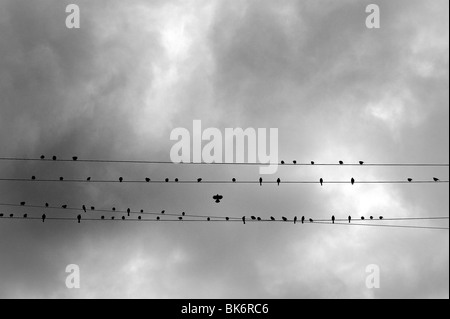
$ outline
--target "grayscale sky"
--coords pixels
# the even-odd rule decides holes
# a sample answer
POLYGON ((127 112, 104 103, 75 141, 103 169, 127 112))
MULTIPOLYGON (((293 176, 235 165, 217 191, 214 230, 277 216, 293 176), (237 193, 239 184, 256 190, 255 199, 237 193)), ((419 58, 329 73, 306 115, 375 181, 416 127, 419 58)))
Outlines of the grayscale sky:
MULTIPOLYGON (((279 128, 279 158, 288 161, 346 162, 449 163, 449 4, 447 0, 346 1, 322 0, 248 0, 236 1, 214 0, 92 0, 0 0, 0 156, 37 157, 43 154, 68 158, 169 160, 171 130, 181 126, 192 130, 192 120, 201 120, 205 128, 279 128), (376 2, 381 8, 381 29, 366 29, 366 5, 376 2), (81 29, 67 29, 65 7, 72 2, 81 7, 81 29)), ((0 220, 0 298, 449 298, 449 231, 320 225, 212 223, 132 223, 88 222, 81 223, 0 220), (81 290, 66 289, 66 265, 79 264, 81 271, 81 290), (366 266, 376 264, 381 270, 381 289, 369 290, 366 286, 366 266)), ((360 216, 410 217, 449 216, 449 184, 423 185, 286 185, 215 185, 43 184, 0 182, 0 203, 44 204, 127 208, 218 216, 305 216, 313 218, 360 216), (225 195, 222 204, 215 204, 211 197, 217 193, 225 195)), ((184 179, 259 179, 258 167, 217 166, 209 167, 78 163, 0 162, 0 177, 83 178, 90 176, 107 179, 179 178, 184 179)), ((380 180, 429 179, 435 176, 448 181, 448 168, 304 167, 282 167, 274 178, 285 180, 349 180, 380 180)), ((0 207, 0 212, 41 216, 42 210, 0 207)), ((53 211, 48 216, 76 216, 69 212, 53 211)), ((408 225, 436 225, 425 221, 408 225)))

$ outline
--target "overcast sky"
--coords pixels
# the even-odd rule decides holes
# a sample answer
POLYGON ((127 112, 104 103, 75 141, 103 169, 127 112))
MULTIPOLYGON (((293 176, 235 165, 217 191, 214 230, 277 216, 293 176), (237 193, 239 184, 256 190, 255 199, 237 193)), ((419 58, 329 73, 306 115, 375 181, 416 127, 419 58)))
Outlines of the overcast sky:
MULTIPOLYGON (((170 160, 170 132, 179 126, 192 130, 193 120, 201 120, 205 128, 279 128, 279 159, 307 162, 390 162, 449 163, 449 4, 447 0, 346 1, 318 0, 251 1, 199 0, 92 0, 0 0, 0 156, 38 157, 42 154, 67 158, 170 160), (381 29, 367 29, 365 8, 369 3, 377 3, 381 10, 381 29), (67 4, 76 2, 81 8, 81 29, 66 29, 67 4)), ((0 298, 443 298, 449 298, 449 231, 282 224, 176 224, 89 222, 80 223, 0 220, 0 298), (81 271, 81 290, 66 289, 66 265, 79 264, 81 271), (369 290, 366 286, 366 265, 377 264, 381 271, 381 289, 369 290)), ((80 206, 113 207, 219 216, 304 216, 316 218, 375 216, 396 217, 449 216, 449 184, 423 185, 302 185, 217 185, 41 184, 0 182, 0 202, 80 206), (217 193, 225 195, 220 205, 210 198, 217 193)), ((183 179, 259 179, 259 167, 203 167, 65 163, 0 163, 0 177, 83 178, 90 176, 102 179, 178 178, 183 179)), ((448 181, 448 168, 282 167, 274 178, 285 180, 349 180, 350 176, 360 180, 430 179, 435 176, 448 181)), ((0 207, 0 212, 40 216, 42 211, 0 207)), ((47 212, 48 216, 74 215, 65 211, 47 212)))

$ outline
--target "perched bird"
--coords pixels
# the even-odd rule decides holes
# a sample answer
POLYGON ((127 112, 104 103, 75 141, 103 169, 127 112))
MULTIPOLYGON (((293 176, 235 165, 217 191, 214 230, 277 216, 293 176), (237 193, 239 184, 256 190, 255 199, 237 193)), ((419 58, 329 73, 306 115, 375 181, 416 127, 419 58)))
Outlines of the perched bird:
POLYGON ((35 181, 33 180, 36 180, 36 176, 32 176, 31 179, 31 180, 35 181))
POLYGON ((52 157, 53 161, 56 161, 58 159, 56 158, 58 157, 54 156, 52 157))
POLYGON ((311 218, 309 219, 310 223, 314 223, 314 220, 311 218))
POLYGON ((211 217, 210 219, 208 216, 207 221, 211 221, 211 217))
POLYGON ((297 217, 294 217, 294 225, 297 223, 298 219, 297 217))
POLYGON ((62 177, 59 178, 60 181, 64 181, 64 178, 62 177))
POLYGON ((3 212, 1 215, 0 213, 0 218, 3 218, 4 216, 3 212))
POLYGON ((228 221, 231 219, 228 217, 225 218, 227 222, 228 221))
POLYGON ((161 220, 160 219, 159 215, 157 218, 157 221, 161 220))
POLYGON ((187 215, 186 214, 185 212, 182 212, 182 215, 183 217, 187 215))
POLYGON ((127 210, 127 216, 130 217, 131 210, 129 207, 127 210))
POLYGON ((350 215, 348 218, 349 223, 351 223, 352 217, 350 215))
POLYGON ((258 216, 257 221, 262 221, 261 217, 259 217, 258 216))
POLYGON ((28 218, 28 214, 24 214, 23 218, 25 219, 28 218))
POLYGON ((353 177, 351 180, 351 184, 354 185, 355 184, 355 180, 353 177))
POLYGON ((13 218, 14 216, 14 214, 10 214, 10 216, 8 217, 13 218))
POLYGON ((101 216, 101 220, 104 220, 105 218, 105 216, 101 216))
POLYGON ((179 181, 179 179, 177 178, 175 178, 175 182, 178 183, 179 181))
POLYGON ((144 212, 144 210, 140 210, 140 213, 143 214, 144 212))
POLYGON ((139 215, 138 220, 142 220, 142 217, 140 216, 139 215))
POLYGON ((295 161, 294 159, 293 164, 296 165, 297 163, 296 159, 295 161))
POLYGON ((281 180, 279 177, 277 180, 277 185, 280 186, 281 180))
POLYGON ((344 162, 343 161, 339 161, 340 166, 341 165, 344 165, 344 162))
POLYGON ((362 161, 359 162, 360 165, 364 165, 365 163, 362 161))
POLYGON ((277 220, 273 217, 270 217, 271 221, 275 221, 277 220))
POLYGON ((436 182, 439 182, 440 180, 440 179, 435 177, 432 179, 436 182))
POLYGON ((199 183, 200 183, 204 180, 202 178, 198 178, 197 181, 199 183))
POLYGON ((363 217, 362 215, 361 220, 363 220, 364 222, 365 218, 364 215, 363 217))
POLYGON ((236 183, 237 179, 236 181, 236 178, 233 178, 232 181, 234 183, 236 183))
POLYGON ((242 219, 244 226, 246 223, 246 218, 245 215, 242 219))
POLYGON ((380 216, 379 219, 382 220, 385 218, 382 216, 380 216))
POLYGON ((167 183, 170 181, 169 178, 166 178, 165 181, 167 183))
POLYGON ((47 209, 49 207, 49 203, 46 203, 45 206, 47 209))
POLYGON ((73 161, 77 161, 78 159, 79 158, 75 156, 71 159, 73 159, 73 161))
POLYGON ((21 202, 20 204, 21 206, 25 206, 26 204, 26 202, 21 202))
POLYGON ((161 213, 161 214, 165 214, 165 210, 164 209, 161 213))
POLYGON ((183 220, 183 217, 181 217, 177 218, 181 221, 183 220))
POLYGON ((86 212, 87 214, 87 209, 85 205, 83 205, 82 208, 85 214, 86 212))
POLYGON ((284 165, 285 163, 286 162, 282 160, 281 163, 281 165, 284 165))
POLYGON ((305 216, 302 216, 301 222, 302 222, 303 225, 305 221, 305 216))
POLYGON ((252 221, 253 220, 255 220, 258 219, 254 216, 251 216, 252 221))
POLYGON ((44 223, 46 219, 46 215, 44 213, 42 216, 42 222, 44 223))
POLYGON ((111 216, 111 220, 115 220, 115 219, 114 215, 112 218, 111 216))
POLYGON ((122 216, 122 220, 125 220, 126 219, 125 216, 122 216))
POLYGON ((315 162, 313 161, 311 161, 311 165, 315 165, 315 162))
POLYGON ((91 181, 91 177, 88 177, 87 180, 89 183, 91 181))
POLYGON ((408 182, 412 183, 411 182, 414 180, 412 178, 408 178, 408 182))
POLYGON ((286 222, 289 220, 285 217, 282 217, 282 219, 285 223, 286 222))
POLYGON ((63 210, 64 209, 67 209, 68 206, 66 205, 62 205, 63 210))
POLYGON ((334 224, 336 219, 335 216, 332 216, 332 223, 334 224))
POLYGON ((373 220, 375 218, 372 216, 370 216, 370 220, 373 220))
POLYGON ((122 183, 124 179, 122 178, 124 177, 120 177, 119 179, 119 183, 120 181, 122 183))
POLYGON ((93 205, 91 208, 92 211, 95 211, 95 207, 93 205))
POLYGON ((45 159, 45 156, 43 155, 41 155, 40 159, 43 160, 45 159))
POLYGON ((214 199, 216 203, 220 203, 223 198, 223 196, 218 194, 214 196, 213 195, 213 199, 214 199))
POLYGON ((148 184, 151 180, 150 178, 146 178, 145 180, 148 184))
POLYGON ((324 182, 323 178, 320 178, 320 183, 322 187, 324 182))
POLYGON ((77 218, 79 225, 81 222, 81 215, 78 215, 77 218))
POLYGON ((116 210, 115 206, 114 208, 113 206, 112 211, 115 212, 116 210))
POLYGON ((259 180, 259 183, 261 187, 263 182, 262 176, 259 180))

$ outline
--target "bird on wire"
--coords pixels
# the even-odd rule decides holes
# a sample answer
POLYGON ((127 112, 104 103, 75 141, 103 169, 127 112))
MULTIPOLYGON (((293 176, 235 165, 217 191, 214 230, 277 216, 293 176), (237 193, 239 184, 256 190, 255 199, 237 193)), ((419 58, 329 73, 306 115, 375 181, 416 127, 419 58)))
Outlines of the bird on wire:
POLYGON ((260 187, 261 185, 262 187, 263 181, 262 176, 259 180, 260 187))
POLYGON ((320 183, 322 187, 324 183, 324 182, 323 178, 320 178, 320 183))
POLYGON ((335 216, 332 216, 332 223, 335 224, 335 220, 336 220, 335 216))
POLYGON ((281 180, 279 177, 277 180, 277 185, 280 186, 281 180))
POLYGON ((352 219, 352 217, 350 215, 348 218, 349 223, 351 223, 352 219))

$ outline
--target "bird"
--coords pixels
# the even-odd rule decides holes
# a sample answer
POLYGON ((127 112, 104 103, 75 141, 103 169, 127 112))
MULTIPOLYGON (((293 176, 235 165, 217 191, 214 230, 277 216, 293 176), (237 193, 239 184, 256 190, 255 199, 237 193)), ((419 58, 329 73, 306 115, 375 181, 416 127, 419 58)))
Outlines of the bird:
POLYGON ((73 158, 72 156, 73 161, 77 161, 78 159, 77 155, 76 157, 75 155, 73 158))
POLYGON ((111 220, 115 220, 115 219, 114 215, 112 218, 111 216, 111 220))
POLYGON ((49 208, 49 203, 45 203, 45 207, 48 208, 49 208))
POLYGON ((289 220, 285 217, 282 217, 282 219, 285 223, 286 222, 289 220))
POLYGON ((93 205, 91 208, 92 211, 95 211, 95 207, 93 205))
POLYGON ((59 178, 60 181, 64 181, 64 178, 62 177, 59 178))
POLYGON ((411 178, 406 179, 409 181, 407 182, 411 182, 410 183, 414 180, 411 178))
POLYGON ((257 221, 262 221, 262 219, 263 218, 259 217, 258 216, 257 221))
POLYGON ((178 183, 179 181, 179 179, 177 178, 175 178, 175 182, 178 183))
POLYGON ((440 180, 440 179, 435 177, 432 179, 436 182, 439 182, 440 180))
POLYGON ((87 213, 87 209, 85 205, 83 205, 82 208, 85 213, 87 213))
POLYGON ((309 219, 310 223, 314 223, 314 220, 311 218, 309 219))
POLYGON ((262 176, 259 180, 259 183, 261 187, 263 182, 262 176))
POLYGON ((161 213, 161 214, 165 214, 165 210, 164 209, 161 213))
POLYGON ((365 218, 364 215, 363 217, 362 215, 361 220, 363 220, 364 222, 365 218))
POLYGON ((320 178, 320 183, 322 187, 324 182, 323 178, 320 178))
POLYGON ((296 165, 297 163, 296 159, 295 161, 294 159, 293 164, 296 165))
POLYGON ((183 220, 183 217, 181 217, 177 218, 181 221, 183 220))
POLYGON ((128 207, 127 212, 128 217, 130 217, 131 209, 129 208, 128 207))
POLYGON ((353 177, 351 180, 351 184, 354 185, 355 184, 355 180, 353 177))
POLYGON ((44 213, 42 216, 42 221, 44 224, 46 217, 46 216, 44 213))
POLYGON ((294 225, 297 224, 298 218, 296 217, 294 217, 294 225))
POLYGON ((375 218, 372 216, 370 216, 370 220, 373 220, 375 218))
POLYGON ((166 178, 165 181, 167 183, 170 181, 169 178, 166 178))
POLYGON ((4 214, 0 214, 0 218, 4 217, 4 214))
POLYGON ((301 222, 302 222, 303 225, 305 221, 305 216, 302 216, 301 222))
POLYGON ((114 208, 113 206, 112 211, 115 212, 116 210, 115 206, 114 208))
POLYGON ((58 159, 56 158, 58 157, 54 156, 52 157, 53 161, 56 161, 58 159))
POLYGON ((143 214, 144 212, 144 210, 140 210, 140 213, 143 214))
POLYGON ((33 180, 36 180, 36 176, 32 176, 31 179, 31 180, 35 181, 33 180))
POLYGON ((276 220, 273 216, 269 218, 272 220, 270 221, 276 221, 276 220))
POLYGON ((313 161, 311 161, 311 165, 315 165, 315 162, 313 161))
POLYGON ((211 217, 210 219, 208 216, 207 221, 211 221, 211 217))
POLYGON ((350 215, 348 218, 349 223, 351 223, 352 217, 350 215))
POLYGON ((140 216, 139 215, 138 220, 142 220, 142 217, 140 216))
POLYGON ((79 225, 81 222, 81 215, 78 215, 77 218, 79 225))
POLYGON ((67 209, 68 206, 66 205, 62 205, 63 210, 64 209, 67 209))
POLYGON ((26 204, 26 202, 21 202, 20 204, 21 206, 25 206, 26 204))
POLYGON ((157 218, 157 221, 161 220, 160 219, 159 215, 157 218))
POLYGON ((281 180, 279 177, 277 180, 277 185, 280 186, 281 180))
POLYGON ((105 216, 101 216, 101 220, 104 220, 105 218, 105 216))
POLYGON ((234 183, 236 183, 237 179, 236 181, 236 178, 233 178, 232 181, 234 183))
POLYGON ((204 180, 202 178, 198 178, 197 181, 199 183, 200 183, 204 180))
POLYGON ((41 160, 44 160, 45 158, 44 154, 43 156, 42 154, 40 157, 41 160))
POLYGON ((359 161, 360 166, 361 165, 364 165, 365 164, 364 161, 359 161))
POLYGON ((150 178, 146 178, 145 180, 148 184, 151 180, 150 178))
POLYGON ((28 218, 28 214, 24 214, 23 218, 25 219, 28 218))
POLYGON ((231 219, 228 217, 225 218, 227 222, 228 221, 231 219))
POLYGON ((182 215, 183 217, 187 215, 186 214, 185 212, 182 212, 182 215))
POLYGON ((8 217, 13 218, 14 216, 14 214, 10 214, 10 216, 8 217))
POLYGON ((339 161, 340 166, 341 165, 344 165, 344 162, 343 161, 339 161))
POLYGON ((91 177, 88 177, 87 180, 89 183, 91 181, 91 177))
POLYGON ((284 165, 285 163, 286 162, 282 160, 281 163, 281 165, 284 165))
POLYGON ((120 177, 119 180, 120 183, 124 182, 123 181, 123 177, 120 177))
POLYGON ((218 194, 214 196, 213 195, 213 199, 214 199, 216 203, 220 203, 223 198, 223 196, 218 194))
POLYGON ((253 220, 255 220, 258 219, 254 216, 251 216, 252 221, 253 220))
POLYGON ((246 223, 246 218, 245 215, 242 219, 244 226, 246 223))
POLYGON ((385 218, 382 216, 380 216, 379 219, 382 220, 385 218))
POLYGON ((332 223, 334 224, 336 219, 335 216, 332 216, 332 223))
POLYGON ((122 216, 122 220, 125 220, 126 219, 125 216, 122 216))

